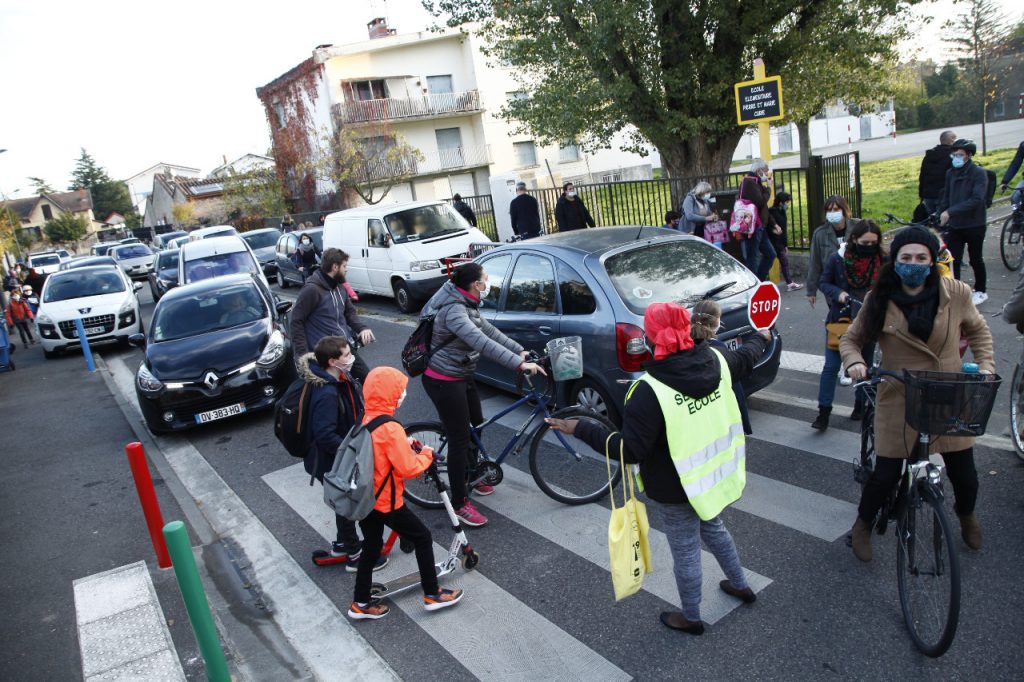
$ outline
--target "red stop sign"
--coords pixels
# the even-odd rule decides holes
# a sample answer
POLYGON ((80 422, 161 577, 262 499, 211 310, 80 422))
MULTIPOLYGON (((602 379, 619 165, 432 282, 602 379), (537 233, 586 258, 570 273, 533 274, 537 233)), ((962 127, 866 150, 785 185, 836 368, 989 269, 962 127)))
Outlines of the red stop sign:
POLYGON ((748 318, 751 325, 755 330, 767 329, 774 325, 779 315, 781 308, 781 296, 776 286, 770 282, 762 282, 755 290, 749 301, 748 308, 748 318))

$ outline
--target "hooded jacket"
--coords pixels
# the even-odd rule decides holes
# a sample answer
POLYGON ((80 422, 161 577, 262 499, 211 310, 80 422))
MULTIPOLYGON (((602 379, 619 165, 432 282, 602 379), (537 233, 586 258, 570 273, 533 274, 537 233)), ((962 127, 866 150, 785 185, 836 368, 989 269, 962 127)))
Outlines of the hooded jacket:
MULTIPOLYGON (((618 452, 620 439, 624 446, 624 458, 627 463, 638 463, 646 495, 652 500, 666 504, 684 503, 688 500, 670 456, 664 413, 654 391, 646 382, 636 382, 625 404, 622 430, 613 434, 608 446, 610 452, 618 452)), ((701 398, 715 392, 721 382, 721 370, 718 359, 707 341, 701 341, 689 350, 675 353, 663 359, 645 363, 644 370, 654 378, 689 397, 701 398)), ((718 349, 727 362, 733 382, 738 382, 750 375, 766 346, 765 340, 758 335, 748 338, 738 350, 718 349)), ((575 435, 599 452, 604 452, 609 432, 599 424, 581 420, 577 425, 575 435)))
POLYGON ((435 349, 428 364, 429 369, 444 376, 462 379, 470 377, 474 374, 480 354, 502 366, 515 370, 523 363, 519 354, 524 350, 522 346, 508 337, 481 316, 479 310, 480 302, 465 295, 449 280, 435 293, 424 307, 421 316, 435 315, 430 348, 435 349))
POLYGON ((343 286, 320 270, 310 276, 300 291, 289 317, 289 331, 296 358, 311 351, 319 340, 326 336, 342 336, 350 341, 354 340, 354 336, 368 327, 359 319, 351 300, 343 286))
POLYGON ((950 145, 941 144, 926 151, 920 167, 919 180, 919 199, 937 199, 941 198, 945 183, 946 173, 952 166, 951 153, 952 149, 950 145))
POLYGON ((362 419, 363 403, 359 383, 345 372, 337 380, 319 366, 313 353, 307 353, 300 358, 298 365, 301 378, 312 386, 308 417, 312 440, 309 450, 304 460, 304 468, 309 475, 322 482, 325 473, 331 469, 339 446, 352 427, 362 419))
POLYGON ((24 297, 17 301, 12 296, 6 310, 6 319, 9 325, 26 320, 34 320, 34 316, 31 309, 24 297))
MULTIPOLYGON (((415 453, 407 441, 407 434, 399 422, 386 422, 371 433, 375 457, 374 474, 374 490, 380 490, 389 473, 393 471, 392 483, 385 487, 377 499, 374 510, 386 514, 404 505, 404 479, 418 477, 429 467, 433 459, 433 450, 425 446, 420 453, 415 453)), ((362 421, 364 425, 380 415, 392 415, 397 411, 399 399, 408 386, 408 377, 398 370, 390 367, 378 367, 370 371, 364 386, 365 413, 362 421)))

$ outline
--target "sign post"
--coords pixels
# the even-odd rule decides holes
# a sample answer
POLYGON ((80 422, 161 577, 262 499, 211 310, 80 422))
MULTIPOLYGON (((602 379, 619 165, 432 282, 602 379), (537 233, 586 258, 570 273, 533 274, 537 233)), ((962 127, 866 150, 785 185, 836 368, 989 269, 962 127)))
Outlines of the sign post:
POLYGON ((748 317, 751 327, 757 330, 763 330, 771 328, 776 322, 781 310, 781 296, 776 286, 770 282, 762 282, 751 295, 748 306, 748 317))

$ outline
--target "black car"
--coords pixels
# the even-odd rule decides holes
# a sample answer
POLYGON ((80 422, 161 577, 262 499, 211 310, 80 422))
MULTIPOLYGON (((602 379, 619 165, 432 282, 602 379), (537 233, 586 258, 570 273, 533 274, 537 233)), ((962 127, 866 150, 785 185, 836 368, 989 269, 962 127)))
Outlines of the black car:
POLYGON ((169 249, 154 254, 153 268, 148 274, 149 284, 154 302, 159 301, 162 296, 179 284, 178 275, 179 249, 169 249))
POLYGON ((277 269, 276 245, 283 233, 277 228, 266 228, 242 233, 240 235, 248 244, 269 281, 275 274, 277 269))
POLYGON ((154 432, 174 431, 248 412, 269 408, 296 377, 285 314, 291 306, 290 302, 274 303, 270 291, 258 277, 238 274, 209 279, 169 290, 156 306, 148 336, 137 334, 130 339, 132 344, 145 349, 145 357, 136 374, 137 399, 148 426, 154 432))
MULTIPOLYGON (((283 234, 278 240, 275 251, 277 268, 276 275, 278 285, 282 288, 286 288, 292 284, 301 286, 304 282, 303 275, 298 269, 297 265, 293 258, 298 246, 300 234, 306 234, 310 236, 316 249, 321 253, 323 248, 322 236, 323 228, 311 228, 283 234)), ((312 273, 306 273, 307 276, 312 273)))

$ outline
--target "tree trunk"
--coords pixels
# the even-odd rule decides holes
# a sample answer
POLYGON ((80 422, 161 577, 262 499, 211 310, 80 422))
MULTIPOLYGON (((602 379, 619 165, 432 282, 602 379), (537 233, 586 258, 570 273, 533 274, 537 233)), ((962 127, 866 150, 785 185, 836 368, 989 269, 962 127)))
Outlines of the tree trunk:
POLYGON ((737 132, 726 136, 713 142, 703 137, 696 137, 686 140, 675 138, 655 144, 661 156, 665 177, 670 179, 669 186, 672 206, 676 207, 680 206, 683 198, 700 180, 708 180, 714 189, 724 189, 729 183, 720 177, 729 174, 732 158, 743 130, 737 128, 737 132))
POLYGON ((986 124, 988 103, 987 98, 983 98, 982 103, 981 121, 982 139, 982 153, 983 155, 987 153, 987 147, 986 124))
POLYGON ((810 120, 805 120, 797 122, 798 134, 800 150, 800 166, 804 168, 808 167, 810 162, 809 160, 812 152, 809 131, 810 120))

